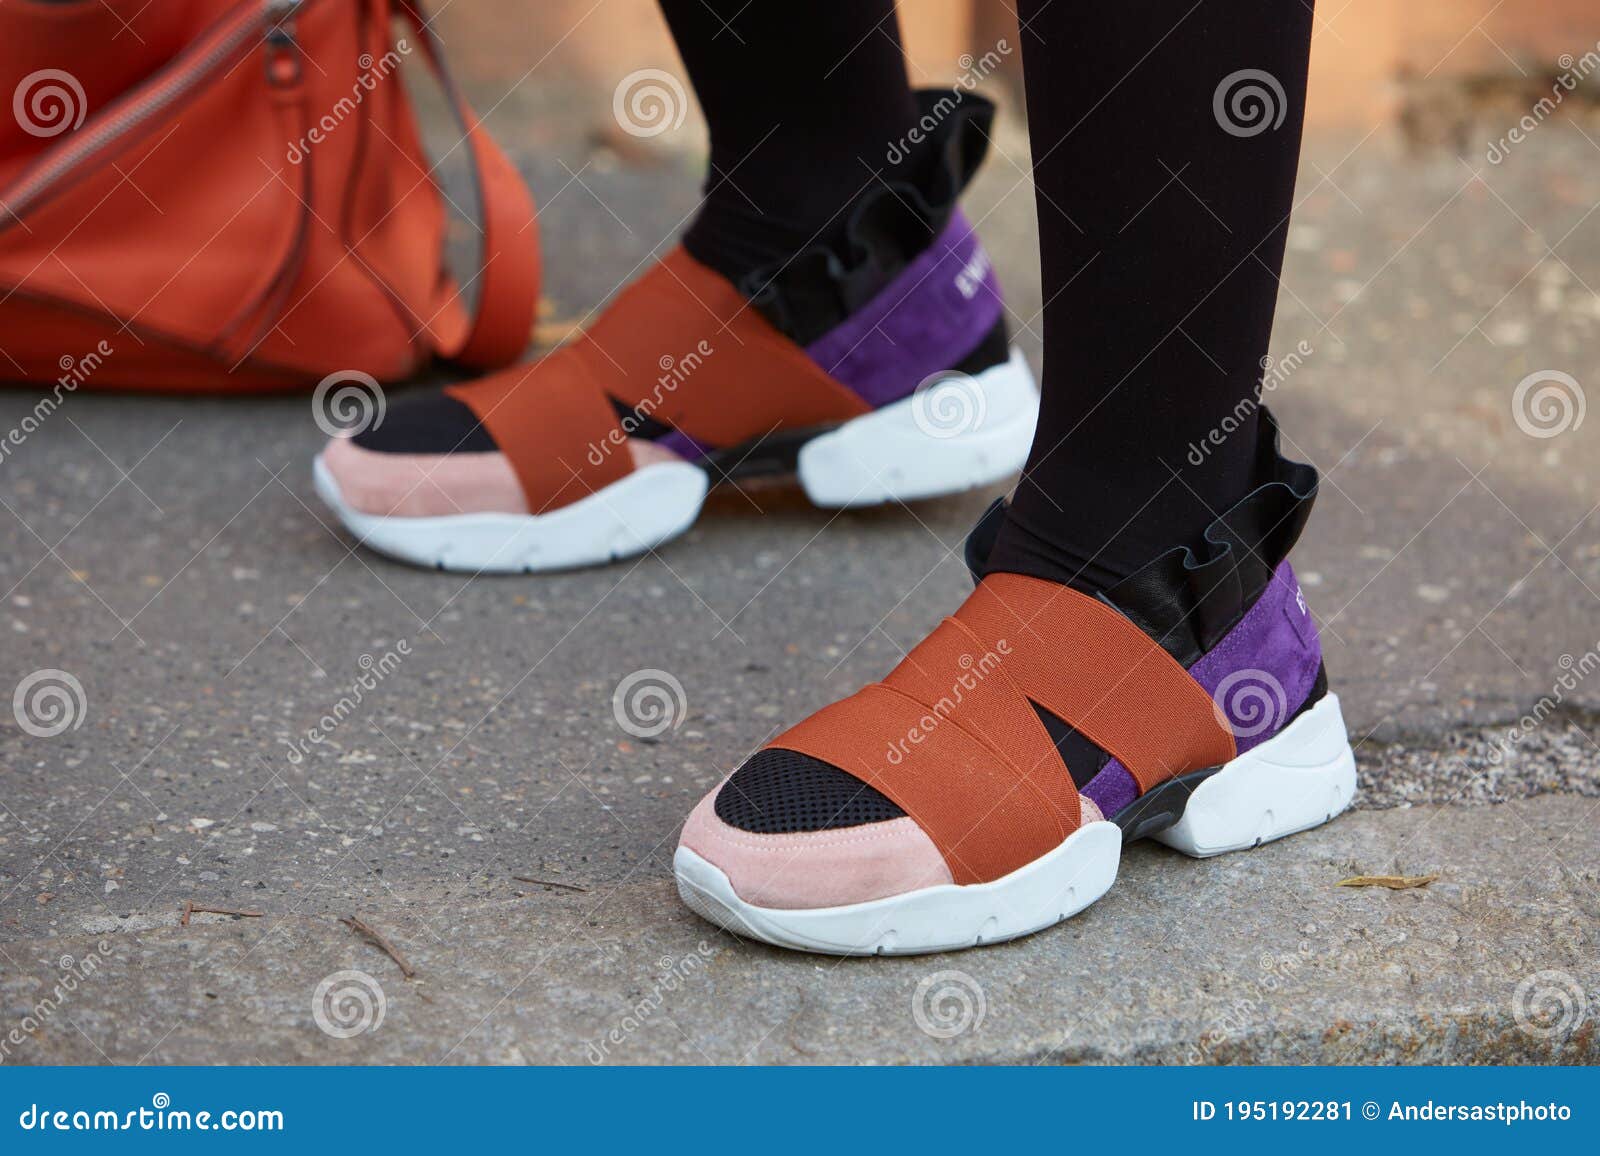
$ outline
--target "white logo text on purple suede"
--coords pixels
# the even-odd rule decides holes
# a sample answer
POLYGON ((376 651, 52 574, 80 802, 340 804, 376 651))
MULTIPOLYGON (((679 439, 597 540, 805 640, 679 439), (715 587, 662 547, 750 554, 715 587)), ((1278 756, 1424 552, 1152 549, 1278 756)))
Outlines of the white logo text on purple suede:
POLYGON ((985 250, 980 245, 956 275, 955 284, 958 290, 966 300, 972 300, 984 286, 991 268, 991 261, 985 250))
POLYGON ((1316 632, 1302 587, 1296 583, 1292 600, 1287 595, 1286 583, 1281 604, 1283 616, 1303 647, 1310 648, 1315 647, 1317 643, 1316 632))

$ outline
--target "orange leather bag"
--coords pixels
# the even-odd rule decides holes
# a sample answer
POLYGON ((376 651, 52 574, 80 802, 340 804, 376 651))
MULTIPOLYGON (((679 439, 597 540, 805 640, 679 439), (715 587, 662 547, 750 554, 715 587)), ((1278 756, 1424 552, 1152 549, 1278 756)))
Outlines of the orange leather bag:
POLYGON ((528 341, 537 297, 537 246, 532 200, 514 168, 487 135, 443 69, 436 40, 416 5, 398 0, 88 0, 74 3, 0 0, 0 380, 54 383, 71 364, 82 388, 231 391, 304 387, 341 370, 399 379, 437 356, 487 370, 515 360, 528 341), (399 73, 411 55, 432 67, 460 119, 461 141, 475 173, 481 259, 464 292, 443 262, 446 209, 399 73))

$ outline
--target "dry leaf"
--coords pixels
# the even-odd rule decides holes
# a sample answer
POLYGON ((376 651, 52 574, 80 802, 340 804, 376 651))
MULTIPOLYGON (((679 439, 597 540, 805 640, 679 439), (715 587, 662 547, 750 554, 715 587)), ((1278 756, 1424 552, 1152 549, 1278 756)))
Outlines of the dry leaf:
POLYGON ((1341 880, 1337 885, 1343 887, 1382 887, 1394 890, 1404 890, 1425 887, 1441 877, 1435 873, 1421 876, 1387 875, 1365 876, 1357 876, 1341 880))

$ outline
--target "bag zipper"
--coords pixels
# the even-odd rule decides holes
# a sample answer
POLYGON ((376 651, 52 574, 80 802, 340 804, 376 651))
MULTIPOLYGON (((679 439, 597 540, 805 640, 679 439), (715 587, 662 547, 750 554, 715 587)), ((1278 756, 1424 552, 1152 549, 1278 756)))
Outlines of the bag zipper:
POLYGON ((127 136, 195 89, 221 67, 242 60, 266 35, 268 80, 279 84, 288 74, 281 71, 286 60, 292 61, 293 79, 298 77, 299 62, 295 34, 296 17, 306 0, 258 0, 229 17, 178 60, 167 66, 168 74, 136 102, 112 112, 98 124, 72 136, 60 149, 42 159, 37 167, 23 175, 0 199, 6 210, 7 221, 0 221, 0 232, 18 222, 47 193, 55 182, 103 149, 127 136))

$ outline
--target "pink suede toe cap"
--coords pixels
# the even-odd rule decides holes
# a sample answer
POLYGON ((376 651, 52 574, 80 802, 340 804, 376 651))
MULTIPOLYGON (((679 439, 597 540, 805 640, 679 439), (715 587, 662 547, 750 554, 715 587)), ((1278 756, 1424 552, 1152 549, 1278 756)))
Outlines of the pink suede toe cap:
MULTIPOLYGON (((529 514, 527 499, 509 459, 499 452, 467 452, 448 454, 414 454, 386 453, 363 449, 348 437, 332 438, 321 454, 322 463, 334 479, 344 503, 362 514, 387 517, 443 517, 476 513, 529 514)), ((629 439, 627 445, 634 469, 657 463, 683 460, 669 450, 638 439, 629 439)))
POLYGON ((436 517, 475 513, 527 514, 528 510, 521 486, 507 458, 499 453, 462 453, 441 455, 384 453, 364 449, 348 438, 333 438, 324 449, 320 459, 333 478, 345 503, 358 512, 375 516, 436 517))
POLYGON ((948 866, 927 835, 910 817, 834 830, 786 834, 756 834, 729 826, 714 813, 715 789, 689 814, 679 843, 723 871, 738 897, 756 906, 780 909, 809 909, 858 903, 953 882, 948 866))

